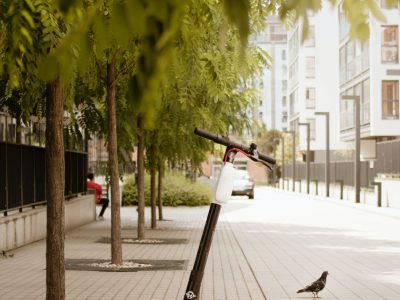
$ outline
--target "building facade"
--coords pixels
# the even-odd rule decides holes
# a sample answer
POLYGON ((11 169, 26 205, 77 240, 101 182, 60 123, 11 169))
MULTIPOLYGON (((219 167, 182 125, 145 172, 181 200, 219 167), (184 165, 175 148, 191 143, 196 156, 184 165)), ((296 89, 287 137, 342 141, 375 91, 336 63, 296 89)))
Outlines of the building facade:
POLYGON ((385 1, 379 0, 380 7, 388 22, 383 23, 372 17, 369 18, 370 36, 366 41, 351 40, 349 36, 349 25, 344 16, 341 2, 339 6, 339 17, 340 95, 339 100, 340 112, 340 135, 343 140, 349 142, 354 141, 355 132, 354 113, 354 101, 340 101, 344 95, 355 95, 360 97, 361 145, 361 157, 375 159, 376 142, 392 139, 400 136, 399 103, 399 87, 400 75, 399 52, 399 38, 400 12, 398 3, 390 8, 385 1))
POLYGON ((397 138, 400 134, 399 107, 399 87, 400 75, 399 52, 399 37, 400 15, 399 4, 389 8, 385 0, 378 2, 388 22, 382 23, 371 16, 369 20, 370 34, 368 39, 364 41, 352 39, 349 34, 349 25, 342 8, 343 1, 334 7, 327 1, 322 1, 322 9, 314 15, 309 16, 309 31, 306 40, 301 43, 302 27, 301 21, 296 22, 288 34, 288 81, 289 119, 290 129, 298 133, 300 150, 306 150, 306 128, 297 126, 299 122, 310 124, 311 149, 315 151, 315 157, 322 159, 325 146, 325 117, 316 116, 314 112, 329 112, 330 120, 330 147, 336 154, 332 158, 352 159, 355 138, 355 100, 343 100, 343 95, 360 96, 361 148, 361 159, 376 159, 376 142, 397 138))
POLYGON ((307 145, 307 136, 306 127, 299 127, 298 123, 308 123, 310 127, 310 148, 315 152, 315 159, 323 159, 326 145, 326 119, 322 116, 317 116, 315 112, 328 112, 330 124, 330 147, 333 152, 342 152, 342 156, 347 154, 348 145, 340 140, 339 129, 339 108, 338 104, 339 90, 339 59, 338 48, 339 42, 337 9, 327 2, 323 0, 321 10, 314 15, 309 15, 308 37, 302 42, 301 40, 303 25, 299 19, 289 31, 288 38, 288 48, 289 58, 288 79, 289 119, 290 129, 298 133, 300 150, 305 152, 307 145))
POLYGON ((264 70, 260 78, 255 79, 255 87, 259 89, 260 93, 258 99, 258 103, 255 114, 256 119, 268 129, 287 130, 287 94, 287 32, 277 16, 269 16, 266 22, 266 29, 259 34, 252 36, 250 42, 265 50, 271 58, 271 63, 269 67, 264 70))

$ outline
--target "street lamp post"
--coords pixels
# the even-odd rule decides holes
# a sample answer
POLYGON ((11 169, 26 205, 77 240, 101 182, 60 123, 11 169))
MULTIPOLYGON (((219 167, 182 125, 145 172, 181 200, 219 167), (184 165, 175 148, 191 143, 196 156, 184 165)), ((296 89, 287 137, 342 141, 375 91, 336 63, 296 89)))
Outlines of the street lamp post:
POLYGON ((306 126, 307 132, 307 145, 306 162, 306 171, 307 189, 307 194, 309 194, 310 182, 310 123, 301 123, 301 122, 297 124, 300 126, 306 126))
POLYGON ((296 167, 296 146, 295 148, 296 140, 296 135, 295 131, 285 131, 285 133, 289 133, 292 134, 292 191, 295 192, 295 185, 296 173, 295 175, 296 167))
POLYGON ((330 197, 330 119, 329 112, 315 112, 315 115, 320 115, 325 116, 326 126, 326 143, 325 162, 325 177, 326 193, 326 197, 330 197))
POLYGON ((341 99, 344 100, 353 100, 355 104, 355 159, 355 163, 354 161, 355 169, 355 203, 360 203, 360 184, 361 180, 360 165, 360 100, 360 96, 356 95, 343 95, 341 99))

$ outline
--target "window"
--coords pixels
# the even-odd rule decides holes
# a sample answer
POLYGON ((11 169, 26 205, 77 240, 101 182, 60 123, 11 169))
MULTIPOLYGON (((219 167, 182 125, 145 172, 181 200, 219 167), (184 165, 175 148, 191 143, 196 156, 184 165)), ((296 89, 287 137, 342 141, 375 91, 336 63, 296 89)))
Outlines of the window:
MULTIPOLYGON (((340 128, 342 130, 346 130, 354 127, 355 125, 354 115, 355 111, 355 105, 353 100, 344 100, 340 100, 340 128)), ((340 94, 340 99, 345 95, 353 95, 353 88, 351 88, 340 94)))
POLYGON ((381 29, 381 55, 382 63, 397 63, 398 61, 398 26, 382 26, 381 29))
POLYGON ((294 86, 294 85, 298 83, 298 61, 297 59, 290 65, 289 70, 289 86, 290 88, 294 86))
POLYGON ((285 91, 287 90, 287 80, 282 80, 282 90, 285 91))
POLYGON ((369 42, 367 41, 363 41, 361 45, 362 47, 362 51, 361 66, 362 72, 368 69, 369 67, 369 42))
POLYGON ((367 79, 362 82, 362 88, 361 109, 361 116, 360 118, 361 124, 366 124, 370 122, 370 83, 369 79, 367 79))
POLYGON ((392 1, 384 0, 379 1, 381 2, 381 8, 386 9, 398 8, 398 2, 396 0, 392 1))
POLYGON ((286 96, 283 96, 282 99, 282 106, 285 107, 286 107, 287 103, 286 102, 286 96))
POLYGON ((283 76, 287 76, 287 65, 285 64, 282 65, 282 70, 283 76))
POLYGON ((307 38, 304 41, 304 46, 307 47, 315 47, 315 30, 314 26, 309 26, 307 38))
POLYGON ((298 90, 296 89, 295 91, 290 94, 289 101, 290 102, 289 105, 290 105, 289 110, 289 115, 293 116, 294 114, 298 113, 298 97, 297 92, 298 90))
POLYGON ((314 118, 309 118, 311 119, 306 119, 306 120, 310 125, 309 124, 310 128, 310 140, 315 140, 316 138, 316 123, 314 118))
POLYGON ((286 60, 286 50, 284 50, 286 49, 282 50, 281 57, 282 60, 286 60))
POLYGON ((288 116, 286 111, 285 111, 283 112, 282 113, 282 123, 287 123, 288 120, 288 116))
POLYGON ((398 119, 399 117, 399 82, 397 81, 382 81, 382 118, 385 119, 398 119))
POLYGON ((306 88, 305 93, 305 100, 306 108, 309 109, 314 109, 315 107, 315 88, 306 88))
POLYGON ((315 57, 306 57, 305 60, 305 65, 306 63, 305 70, 305 76, 308 78, 315 78, 315 57))
POLYGON ((289 41, 289 61, 292 62, 297 55, 298 54, 299 46, 298 28, 296 28, 289 41))
POLYGON ((361 73, 362 71, 362 42, 357 40, 356 42, 355 40, 355 65, 354 70, 355 68, 355 74, 357 75, 361 73))
POLYGON ((340 67, 339 65, 340 71, 340 84, 342 84, 346 82, 346 48, 344 45, 340 50, 339 54, 340 58, 340 67))
POLYGON ((341 48, 340 47, 339 56, 340 84, 341 85, 351 80, 355 77, 369 69, 369 42, 367 41, 365 42, 350 40, 341 48))
POLYGON ((347 66, 346 79, 348 80, 352 79, 355 75, 355 42, 352 40, 346 44, 346 68, 347 66))
POLYGON ((270 36, 269 40, 272 41, 286 41, 287 37, 287 35, 285 29, 281 26, 271 25, 269 34, 270 36))

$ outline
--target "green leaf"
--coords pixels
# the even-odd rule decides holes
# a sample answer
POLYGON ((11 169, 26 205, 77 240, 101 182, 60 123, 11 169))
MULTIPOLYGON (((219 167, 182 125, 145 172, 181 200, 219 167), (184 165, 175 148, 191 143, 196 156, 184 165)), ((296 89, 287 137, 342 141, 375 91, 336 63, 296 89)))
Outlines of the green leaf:
POLYGON ((33 29, 37 28, 35 27, 35 23, 31 14, 30 14, 25 10, 23 10, 20 12, 23 17, 28 23, 32 29, 33 29))
POLYGON ((33 40, 29 32, 25 27, 21 27, 20 30, 21 34, 25 37, 30 45, 31 46, 33 46, 33 40))

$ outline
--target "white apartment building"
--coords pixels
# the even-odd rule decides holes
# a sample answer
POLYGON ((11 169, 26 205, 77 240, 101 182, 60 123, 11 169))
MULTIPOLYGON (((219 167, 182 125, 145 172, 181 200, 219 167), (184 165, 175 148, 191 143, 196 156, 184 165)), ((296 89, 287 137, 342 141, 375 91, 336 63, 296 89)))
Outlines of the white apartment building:
POLYGON ((266 21, 266 28, 261 34, 251 36, 251 43, 255 44, 267 52, 270 56, 272 61, 270 67, 265 69, 261 77, 255 80, 255 87, 259 89, 260 93, 257 108, 255 114, 256 118, 268 129, 286 130, 288 122, 288 114, 287 109, 288 105, 287 94, 287 32, 281 23, 279 17, 275 16, 270 16, 266 21))
POLYGON ((324 116, 315 116, 315 112, 329 112, 330 124, 330 150, 344 150, 349 147, 340 140, 339 129, 339 108, 338 104, 339 90, 339 56, 338 52, 339 38, 339 29, 337 9, 328 2, 323 0, 321 11, 314 15, 309 16, 308 36, 303 43, 301 42, 302 30, 302 21, 297 21, 288 33, 288 52, 289 56, 288 83, 289 115, 290 129, 298 133, 300 151, 306 150, 307 133, 305 126, 298 126, 299 123, 310 123, 310 147, 315 153, 316 157, 323 159, 325 149, 326 121, 324 116))
MULTIPOLYGON (((388 7, 386 1, 378 0, 381 9, 388 22, 383 23, 371 17, 369 22, 370 32, 370 38, 364 42, 351 40, 349 36, 349 24, 345 18, 341 7, 342 3, 339 4, 339 39, 340 99, 342 95, 355 95, 360 96, 361 118, 361 156, 365 158, 375 158, 375 142, 400 136, 399 103, 399 87, 400 75, 399 52, 399 38, 400 12, 398 3, 393 7, 388 7)), ((353 101, 339 101, 340 109, 340 137, 345 141, 354 141, 354 106, 353 101)))
POLYGON ((306 132, 305 127, 298 128, 298 122, 309 122, 311 129, 311 149, 316 151, 316 156, 320 150, 325 149, 325 118, 313 114, 317 111, 325 111, 330 113, 330 145, 332 150, 349 150, 354 149, 355 126, 354 115, 354 101, 341 100, 343 95, 360 95, 361 119, 361 155, 362 159, 375 158, 376 152, 376 141, 400 137, 399 105, 399 87, 400 75, 399 52, 399 36, 400 16, 399 3, 394 7, 389 8, 384 0, 379 0, 380 7, 388 20, 385 24, 371 17, 369 21, 370 33, 369 39, 365 41, 351 39, 349 35, 349 24, 343 13, 340 2, 338 7, 333 7, 326 1, 322 1, 322 10, 309 18, 309 34, 307 39, 301 44, 301 36, 302 24, 298 21, 291 29, 288 37, 289 71, 288 80, 289 116, 290 128, 299 133, 300 150, 306 150, 306 132))

